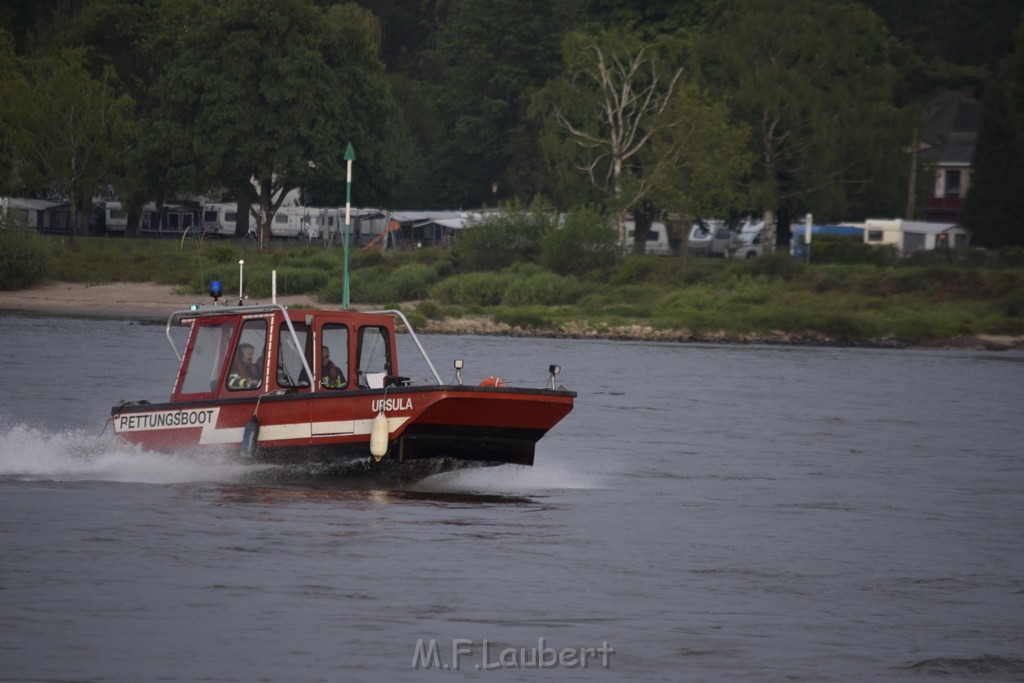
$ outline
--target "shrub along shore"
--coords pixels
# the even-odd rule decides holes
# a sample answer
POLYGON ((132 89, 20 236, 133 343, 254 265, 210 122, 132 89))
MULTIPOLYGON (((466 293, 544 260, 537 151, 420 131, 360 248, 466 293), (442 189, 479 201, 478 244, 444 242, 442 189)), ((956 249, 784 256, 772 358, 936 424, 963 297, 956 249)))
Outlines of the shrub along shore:
MULTIPOLYGON (((983 252, 929 254, 928 260, 892 263, 795 263, 784 253, 747 261, 728 261, 682 257, 634 256, 584 264, 585 268, 552 268, 541 259, 475 264, 473 252, 458 248, 387 252, 353 249, 350 253, 350 288, 353 307, 403 308, 418 331, 435 332, 681 341, 863 346, 968 346, 986 348, 1024 348, 1024 268, 1012 261, 1020 255, 983 252)), ((270 298, 271 271, 277 270, 278 294, 294 304, 336 307, 342 301, 343 250, 282 242, 263 254, 247 241, 175 241, 77 236, 73 245, 59 237, 44 237, 9 228, 0 230, 0 289, 17 290, 47 281, 81 283, 152 282, 202 302, 212 279, 220 280, 226 293, 238 291, 239 261, 243 259, 246 296, 264 301, 270 298)), ((817 256, 828 250, 816 244, 817 256)))

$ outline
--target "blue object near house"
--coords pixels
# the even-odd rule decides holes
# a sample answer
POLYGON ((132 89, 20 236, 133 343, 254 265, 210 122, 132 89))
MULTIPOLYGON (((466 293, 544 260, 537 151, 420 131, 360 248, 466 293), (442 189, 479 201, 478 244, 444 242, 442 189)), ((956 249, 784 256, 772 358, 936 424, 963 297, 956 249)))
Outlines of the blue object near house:
MULTIPOLYGON (((855 238, 859 241, 864 241, 864 228, 850 225, 811 225, 811 232, 812 248, 815 239, 820 235, 837 235, 855 238)), ((807 262, 807 247, 805 239, 805 225, 793 225, 791 229, 792 233, 791 246, 791 253, 795 261, 807 262)))

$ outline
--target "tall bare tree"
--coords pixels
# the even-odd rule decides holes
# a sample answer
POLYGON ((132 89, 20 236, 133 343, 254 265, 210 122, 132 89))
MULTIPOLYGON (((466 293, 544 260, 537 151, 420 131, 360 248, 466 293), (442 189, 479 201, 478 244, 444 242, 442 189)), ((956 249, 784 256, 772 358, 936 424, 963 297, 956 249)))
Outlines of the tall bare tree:
POLYGON ((625 218, 632 211, 635 221, 634 250, 643 253, 650 222, 657 213, 668 210, 690 210, 703 203, 708 193, 698 190, 694 168, 700 168, 704 178, 715 178, 708 191, 716 192, 724 182, 723 174, 733 173, 744 158, 737 131, 728 125, 726 108, 706 100, 698 89, 684 79, 684 71, 675 65, 671 55, 629 33, 616 30, 597 35, 571 34, 565 43, 565 75, 547 85, 538 101, 548 109, 548 127, 556 130, 546 138, 550 158, 570 158, 575 171, 585 177, 616 216, 621 240, 625 242, 625 218))
POLYGON ((637 173, 630 164, 660 130, 679 123, 662 116, 668 106, 677 83, 682 75, 681 68, 664 74, 650 48, 627 33, 610 32, 597 37, 574 33, 567 38, 565 86, 577 95, 568 101, 555 101, 552 108, 555 122, 567 132, 582 152, 575 165, 601 193, 611 198, 618 217, 620 239, 625 242, 625 216, 627 211, 645 198, 650 191, 650 174, 637 173), (583 108, 578 107, 581 100, 586 103, 583 108))

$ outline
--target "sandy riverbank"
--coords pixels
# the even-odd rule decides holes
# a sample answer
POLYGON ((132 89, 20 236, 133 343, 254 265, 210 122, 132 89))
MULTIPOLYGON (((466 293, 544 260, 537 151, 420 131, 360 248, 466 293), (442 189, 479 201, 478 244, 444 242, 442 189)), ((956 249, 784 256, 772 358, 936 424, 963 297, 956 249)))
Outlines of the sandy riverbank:
MULTIPOLYGON (((86 284, 58 282, 16 291, 0 291, 0 312, 43 313, 74 316, 165 320, 172 312, 188 308, 195 303, 206 305, 212 301, 207 297, 190 294, 177 294, 172 286, 147 283, 86 284)), ((279 297, 278 302, 286 306, 301 302, 309 303, 309 297, 279 297)), ((269 298, 265 301, 253 299, 248 303, 269 303, 269 298)))
MULTIPOLYGON (((59 282, 17 291, 0 291, 0 313, 36 313, 82 317, 120 318, 162 321, 175 311, 189 308, 193 303, 208 304, 210 298, 189 294, 178 294, 172 286, 144 283, 87 284, 59 282)), ((797 334, 780 331, 746 336, 741 339, 727 339, 724 334, 711 332, 696 334, 688 330, 657 330, 645 325, 636 324, 626 326, 597 329, 572 324, 560 330, 548 332, 546 336, 573 338, 593 338, 681 342, 727 342, 825 346, 831 345, 885 347, 905 346, 896 340, 886 339, 865 340, 857 344, 844 343, 815 332, 797 334)), ((430 321, 417 327, 417 331, 446 334, 472 334, 514 336, 541 336, 532 331, 526 331, 493 321, 483 315, 465 318, 430 321)), ((943 348, 972 348, 994 350, 1024 349, 1024 337, 1000 335, 973 335, 933 341, 924 346, 943 348)), ((282 296, 277 301, 285 306, 312 303, 308 296, 282 296)), ((270 303, 266 300, 250 299, 247 303, 270 303)))

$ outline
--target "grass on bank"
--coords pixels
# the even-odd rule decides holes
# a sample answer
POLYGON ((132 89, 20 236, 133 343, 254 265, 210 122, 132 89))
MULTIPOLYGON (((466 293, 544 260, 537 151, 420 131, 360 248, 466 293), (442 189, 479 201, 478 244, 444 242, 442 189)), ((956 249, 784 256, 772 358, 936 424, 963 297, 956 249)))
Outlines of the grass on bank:
MULTIPOLYGON (((699 333, 722 333, 732 339, 775 332, 801 334, 812 331, 849 344, 880 337, 910 342, 972 334, 1024 334, 1024 267, 981 267, 949 263, 839 264, 800 265, 781 253, 749 262, 633 255, 574 273, 559 273, 535 262, 489 263, 490 270, 474 270, 457 251, 431 249, 394 253, 353 249, 350 253, 352 303, 394 306, 418 302, 413 323, 479 314, 527 330, 551 333, 580 326, 609 331, 632 325, 699 333)), ((210 280, 220 279, 225 292, 238 291, 239 260, 245 260, 245 290, 250 297, 265 298, 270 294, 271 270, 277 270, 279 294, 306 295, 313 304, 338 306, 342 297, 342 250, 281 242, 262 254, 250 242, 216 241, 179 243, 165 240, 77 237, 73 246, 60 237, 47 237, 8 228, 0 230, 0 289, 20 289, 45 280, 93 283, 147 281, 176 286, 185 292, 205 295, 210 280)))

